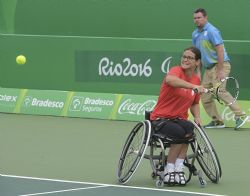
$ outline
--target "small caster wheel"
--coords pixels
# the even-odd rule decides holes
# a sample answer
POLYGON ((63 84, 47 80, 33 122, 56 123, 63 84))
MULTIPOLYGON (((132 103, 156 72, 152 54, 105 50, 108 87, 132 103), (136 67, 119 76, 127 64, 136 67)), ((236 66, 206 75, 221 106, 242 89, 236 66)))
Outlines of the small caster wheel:
POLYGON ((165 185, 164 184, 162 180, 157 180, 156 183, 156 187, 161 188, 165 185))
POLYGON ((203 178, 201 181, 200 179, 200 186, 201 188, 205 188, 207 183, 203 178))

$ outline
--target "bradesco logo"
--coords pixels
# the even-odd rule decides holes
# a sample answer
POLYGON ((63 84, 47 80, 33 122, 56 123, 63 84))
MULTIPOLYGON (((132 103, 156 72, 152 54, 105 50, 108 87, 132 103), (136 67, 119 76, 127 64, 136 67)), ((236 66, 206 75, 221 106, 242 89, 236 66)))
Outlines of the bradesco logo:
POLYGON ((115 101, 107 99, 99 98, 94 98, 86 97, 74 96, 72 99, 69 110, 72 111, 76 111, 93 112, 101 112, 104 106, 105 107, 109 107, 113 106, 114 102, 115 101))
POLYGON ((147 111, 152 111, 156 104, 156 100, 152 100, 152 99, 144 101, 145 102, 140 102, 132 101, 132 99, 126 99, 126 100, 122 102, 118 110, 118 113, 121 114, 141 115, 144 115, 144 112, 147 111))
POLYGON ((84 97, 74 96, 72 99, 70 106, 69 111, 80 111, 83 103, 84 97))
POLYGON ((48 108, 55 108, 62 109, 64 107, 64 103, 63 101, 59 101, 51 100, 47 98, 48 99, 39 99, 34 97, 28 96, 26 96, 24 100, 23 106, 24 105, 26 107, 31 107, 48 108))

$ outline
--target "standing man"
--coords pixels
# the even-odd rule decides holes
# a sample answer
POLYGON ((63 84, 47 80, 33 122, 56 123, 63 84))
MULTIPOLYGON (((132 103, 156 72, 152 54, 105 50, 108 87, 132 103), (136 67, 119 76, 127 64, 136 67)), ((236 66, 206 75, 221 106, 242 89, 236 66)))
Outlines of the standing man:
MULTIPOLYGON (((220 31, 218 29, 208 22, 207 14, 205 9, 201 8, 194 11, 194 22, 197 27, 192 34, 192 41, 194 46, 200 49, 202 58, 202 65, 206 69, 203 77, 202 86, 208 89, 212 87, 222 79, 229 76, 231 68, 230 61, 224 46, 220 31)), ((212 119, 210 123, 204 126, 206 128, 224 128, 225 126, 223 120, 219 114, 216 107, 214 99, 212 94, 208 93, 201 96, 201 100, 205 110, 212 119)), ((232 112, 234 112, 236 125, 235 126, 235 130, 239 128, 246 122, 247 118, 244 112, 240 108, 237 102, 229 106, 232 112)), ((221 95, 220 99, 226 102, 229 92, 224 92, 226 93, 221 95)))

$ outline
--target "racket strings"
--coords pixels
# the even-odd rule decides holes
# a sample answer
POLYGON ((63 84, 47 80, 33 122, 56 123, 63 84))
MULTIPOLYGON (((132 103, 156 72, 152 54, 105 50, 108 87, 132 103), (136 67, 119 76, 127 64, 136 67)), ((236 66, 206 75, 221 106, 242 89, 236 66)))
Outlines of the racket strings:
POLYGON ((227 78, 229 79, 224 80, 218 88, 216 93, 218 98, 217 98, 220 103, 221 103, 221 99, 226 105, 230 105, 233 104, 236 100, 238 96, 239 92, 239 86, 237 80, 233 78, 227 78))

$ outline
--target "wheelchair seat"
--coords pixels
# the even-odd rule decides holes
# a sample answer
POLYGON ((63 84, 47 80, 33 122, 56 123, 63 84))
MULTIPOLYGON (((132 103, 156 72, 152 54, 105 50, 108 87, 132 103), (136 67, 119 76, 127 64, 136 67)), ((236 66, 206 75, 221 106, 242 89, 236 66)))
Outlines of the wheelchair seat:
MULTIPOLYGON (((152 128, 152 132, 151 130, 152 137, 153 139, 157 139, 160 138, 164 143, 171 144, 175 144, 190 143, 194 141, 195 139, 195 134, 192 135, 188 137, 183 139, 179 139, 171 137, 172 136, 167 136, 161 133, 162 132, 158 132, 154 130, 153 131, 153 126, 152 128)), ((145 111, 145 120, 149 120, 151 123, 152 125, 152 120, 151 122, 150 117, 151 111, 145 111)))
POLYGON ((154 141, 162 142, 165 149, 170 147, 171 144, 176 144, 191 143, 195 141, 195 135, 193 135, 184 139, 178 139, 170 137, 167 136, 159 132, 157 133, 152 133, 151 140, 151 142, 154 141))
POLYGON ((152 139, 158 139, 158 138, 162 140, 164 143, 175 144, 190 143, 194 141, 195 139, 195 134, 194 134, 189 137, 183 139, 179 139, 167 136, 159 132, 157 133, 153 133, 152 135, 152 139))

